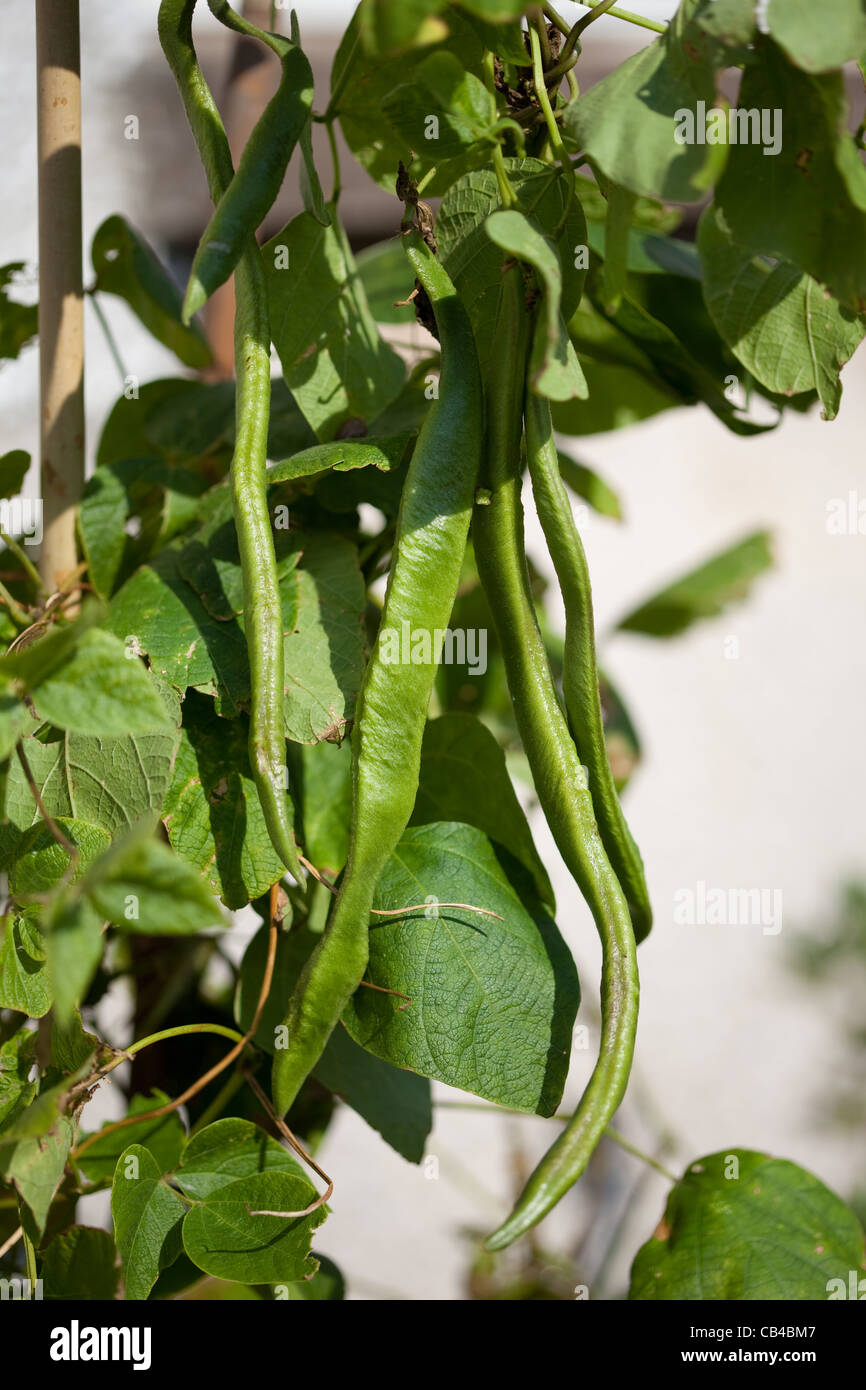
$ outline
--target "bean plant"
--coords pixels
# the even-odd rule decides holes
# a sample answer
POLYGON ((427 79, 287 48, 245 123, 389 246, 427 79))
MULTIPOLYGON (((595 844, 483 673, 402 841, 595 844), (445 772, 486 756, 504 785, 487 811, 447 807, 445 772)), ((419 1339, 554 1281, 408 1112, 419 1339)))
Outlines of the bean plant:
MULTIPOLYGON (((838 414, 842 369, 866 332, 866 173, 847 95, 866 70, 866 7, 749 0, 684 0, 668 25, 599 1, 558 10, 522 0, 361 0, 334 56, 329 90, 316 90, 297 15, 274 4, 266 31, 223 0, 206 0, 219 24, 276 57, 274 91, 237 159, 195 50, 193 0, 160 0, 155 27, 178 92, 169 119, 191 132, 213 207, 182 287, 123 214, 108 217, 93 236, 86 296, 107 329, 118 297, 179 361, 177 375, 143 383, 125 371, 76 509, 77 569, 49 583, 13 524, 30 456, 15 447, 0 458, 5 550, 0 597, 0 853, 6 888, 0 947, 0 1262, 4 1276, 41 1280, 48 1297, 140 1300, 191 1297, 340 1300, 345 1281, 328 1254, 328 1214, 347 1174, 320 1149, 337 1103, 350 1107, 410 1164, 423 1162, 439 1082, 505 1111, 549 1117, 552 1141, 499 1226, 482 1237, 475 1281, 492 1278, 504 1248, 562 1248, 573 1219, 559 1203, 590 1166, 628 1090, 638 1017, 639 949, 654 919, 643 862, 619 802, 642 756, 631 710, 598 663, 589 572, 579 532, 590 510, 616 520, 621 500, 580 458, 580 441, 674 410, 707 411, 742 441, 775 429, 787 412, 838 414), (577 969, 556 923, 592 920, 603 950, 600 1000, 586 1000, 595 1062, 577 1106, 559 1116, 580 1000, 577 969), (340 160, 347 152, 392 200, 392 235, 356 256, 344 226, 340 160), (594 85, 584 88, 583 61, 602 13, 646 42, 594 85), (206 306, 233 281, 235 380, 213 379, 206 306), (524 508, 535 508, 565 614, 564 637, 547 621, 543 583, 524 546, 524 508), (526 817, 536 804, 572 881, 557 901, 526 817), (262 242, 291 160, 304 210, 262 242), (76 1221, 78 1199, 110 1189, 111 1230, 76 1221), (95 1123, 90 1104, 110 1079, 120 1118, 95 1123), (103 1006, 109 994, 128 1001, 128 1027, 103 1006), (257 926, 238 950, 233 913, 257 926)), ((632 1264, 631 1300, 826 1300, 864 1261, 857 1217, 818 1178, 784 1158, 736 1146, 689 1161, 632 1264)), ((666 640, 740 602, 772 561, 769 535, 756 532, 634 605, 618 630, 666 640)), ((14 295, 15 264, 0 270, 2 355, 15 359, 36 333, 36 310, 14 295)), ((370 1214, 370 1239, 388 1237, 388 1210, 370 1214)))

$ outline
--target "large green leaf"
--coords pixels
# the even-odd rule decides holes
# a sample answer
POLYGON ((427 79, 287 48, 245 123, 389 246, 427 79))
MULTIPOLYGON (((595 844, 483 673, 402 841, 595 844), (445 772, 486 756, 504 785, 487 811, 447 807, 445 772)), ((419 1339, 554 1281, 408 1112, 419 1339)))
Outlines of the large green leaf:
POLYGON ((479 154, 489 159, 492 128, 497 118, 495 100, 482 81, 466 69, 458 58, 446 51, 436 51, 412 69, 412 82, 396 87, 383 101, 383 113, 405 142, 406 154, 428 142, 435 148, 439 162, 458 159, 480 144, 479 154))
POLYGON ((319 439, 331 439, 348 419, 372 420, 399 391, 406 373, 401 358, 380 336, 371 314, 346 236, 335 215, 327 228, 307 212, 298 215, 263 248, 273 340, 281 359, 285 382, 319 439))
POLYGON ((711 109, 715 95, 715 78, 712 65, 704 61, 695 63, 687 78, 670 59, 676 44, 675 36, 668 33, 622 63, 565 110, 565 126, 576 148, 589 155, 611 182, 640 195, 689 203, 700 199, 722 171, 727 153, 727 144, 679 143, 676 136, 678 112, 689 111, 695 115, 699 99, 711 109))
POLYGON ((173 281, 146 240, 121 215, 113 215, 102 223, 93 237, 91 255, 96 278, 95 289, 122 297, 148 330, 175 353, 185 365, 198 368, 207 365, 211 359, 210 351, 200 330, 195 326, 185 326, 181 321, 181 296, 173 281))
POLYGON ((254 1214, 263 1211, 285 1212, 302 1211, 316 1199, 315 1189, 304 1179, 286 1171, 263 1171, 216 1187, 188 1213, 183 1226, 183 1245, 188 1256, 199 1268, 214 1276, 250 1284, 293 1282, 315 1272, 316 1264, 310 1252, 311 1234, 326 1218, 328 1208, 321 1206, 309 1216, 293 1218, 254 1214))
POLYGON ((731 148, 730 160, 716 191, 716 200, 734 239, 745 247, 775 259, 788 261, 829 289, 842 304, 856 311, 866 309, 866 173, 847 127, 847 101, 842 75, 811 76, 791 66, 773 43, 765 39, 760 49, 760 60, 745 70, 738 100, 741 108, 779 112, 783 139, 778 154, 766 156, 761 143, 739 143, 731 148))
POLYGON ((579 995, 575 966, 552 921, 540 907, 530 915, 507 876, 489 840, 478 830, 468 825, 439 823, 407 829, 379 882, 374 907, 395 913, 371 924, 369 978, 380 990, 358 989, 343 1017, 354 1039, 383 1059, 504 1105, 550 1115, 559 1103, 568 1066, 571 1032, 579 995), (436 907, 436 903, 461 902, 498 915, 486 916, 463 907, 436 907), (396 991, 412 1000, 408 1009, 382 989, 396 991), (422 909, 402 914, 399 909, 420 903, 422 909))
POLYGON ((717 209, 710 209, 701 218, 698 241, 704 273, 704 293, 709 311, 720 333, 747 370, 771 392, 786 396, 817 389, 823 404, 823 418, 834 419, 838 411, 842 393, 839 370, 852 356, 866 332, 866 316, 846 309, 813 279, 788 262, 766 260, 734 242, 717 209))
POLYGON ((122 1259, 125 1296, 127 1300, 146 1300, 161 1271, 169 1266, 182 1251, 181 1226, 188 1207, 163 1179, 162 1170, 147 1148, 135 1143, 125 1149, 118 1160, 112 1185, 111 1204, 116 1243, 122 1259))
POLYGON ((849 1270, 859 1271, 864 1257, 864 1233, 852 1211, 814 1176, 793 1163, 751 1151, 734 1149, 710 1155, 691 1165, 669 1197, 664 1218, 651 1239, 638 1251, 631 1273, 630 1299, 687 1301, 826 1300, 833 1279, 842 1278, 847 1286, 849 1270))
POLYGON ((758 532, 728 548, 665 588, 620 620, 618 629, 658 637, 676 636, 695 622, 720 615, 729 604, 747 598, 755 578, 773 565, 769 533, 758 532))
POLYGON ((515 792, 507 770, 505 756, 496 738, 478 718, 470 714, 452 713, 431 721, 426 725, 422 745, 418 790, 410 825, 421 825, 439 822, 461 822, 474 826, 491 840, 504 846, 532 875, 537 895, 551 911, 555 910, 555 899, 548 875, 535 847, 526 817, 515 792))

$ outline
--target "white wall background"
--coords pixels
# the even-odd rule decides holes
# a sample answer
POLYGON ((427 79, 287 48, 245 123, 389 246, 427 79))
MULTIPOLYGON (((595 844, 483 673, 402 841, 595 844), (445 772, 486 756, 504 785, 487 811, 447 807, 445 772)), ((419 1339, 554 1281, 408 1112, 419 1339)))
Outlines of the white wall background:
MULTIPOLYGON (((586 441, 579 454, 622 492, 628 510, 624 525, 592 517, 584 527, 600 629, 689 565, 759 526, 772 527, 778 566, 744 606, 667 644, 622 634, 604 645, 604 660, 639 720, 646 758, 627 796, 628 814, 646 862, 657 921, 641 952, 643 992, 638 1075, 682 1144, 674 1164, 730 1145, 756 1147, 797 1160, 843 1191, 859 1177, 854 1149, 813 1119, 837 1037, 835 1010, 794 982, 782 966, 791 927, 829 915, 840 879, 866 870, 862 787, 866 781, 863 698, 866 681, 866 536, 829 536, 825 524, 827 501, 866 487, 862 442, 866 428, 866 358, 849 367, 840 421, 795 418, 765 437, 739 441, 698 409, 666 415, 627 432, 586 441), (711 886, 780 888, 785 920, 779 936, 762 935, 760 927, 679 927, 673 923, 674 894, 703 880, 711 886), (739 638, 739 659, 725 657, 725 638, 739 638)), ((460 1298, 471 1244, 460 1231, 486 1229, 504 1214, 512 1180, 507 1140, 518 1138, 534 1156, 550 1142, 551 1122, 442 1109, 429 1148, 441 1162, 438 1181, 398 1159, 352 1112, 341 1111, 320 1156, 338 1184, 322 1247, 343 1266, 355 1297, 460 1298)), ((138 163, 148 161, 148 131, 137 145, 121 138, 128 102, 123 81, 155 47, 156 0, 83 0, 85 243, 108 213, 125 209, 149 233, 138 163)), ((32 6, 5 3, 0 125, 5 132, 0 261, 36 258, 34 42, 32 6)), ((0 373, 0 448, 36 448, 37 360, 33 350, 0 373)), ((540 823, 535 828, 541 852, 553 866, 562 927, 577 956, 587 1005, 597 996, 598 953, 590 920, 540 823)), ((94 320, 87 319, 87 404, 90 447, 117 392, 117 375, 94 320)), ((172 358, 152 343, 118 304, 109 309, 131 369, 145 380, 176 369, 172 358)), ((583 1186, 540 1231, 554 1249, 572 1243, 592 1200, 583 1186)), ((651 1232, 661 1209, 666 1184, 653 1176, 624 1246, 627 1254, 651 1232)), ((345 20, 352 5, 298 0, 302 31, 345 20)), ((632 1138, 653 1144, 631 1091, 619 1124, 632 1138)), ((634 1159, 613 1162, 610 1180, 617 1192, 639 1172, 634 1159)), ((567 1093, 575 1100, 589 1067, 588 1054, 577 1054, 567 1093)), ((530 514, 529 545, 538 564, 549 571, 538 526, 530 514)), ((634 2, 643 13, 663 16, 674 6, 634 2)), ((623 1278, 629 1261, 621 1257, 613 1274, 623 1278)), ((605 20, 607 39, 619 32, 615 21, 605 20)), ((203 6, 202 34, 213 24, 203 6)))

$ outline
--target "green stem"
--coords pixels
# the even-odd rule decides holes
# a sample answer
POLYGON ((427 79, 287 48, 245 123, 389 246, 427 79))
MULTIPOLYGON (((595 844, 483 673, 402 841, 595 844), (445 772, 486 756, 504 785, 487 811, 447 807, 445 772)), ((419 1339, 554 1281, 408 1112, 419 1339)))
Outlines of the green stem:
POLYGON ((676 1184, 679 1180, 676 1175, 651 1156, 627 1140, 616 1130, 612 1126, 608 1125, 605 1131, 605 1135, 625 1151, 638 1159, 672 1183, 676 1184))
POLYGON ((157 1032, 137 1041, 125 1050, 127 1056, 132 1056, 147 1047, 166 1039, 188 1035, 208 1033, 225 1037, 236 1043, 243 1041, 243 1035, 237 1031, 220 1024, 209 1023, 180 1025, 157 1032))
POLYGON ((516 205, 517 200, 506 170, 501 146, 498 144, 493 147, 493 161, 502 203, 505 208, 511 208, 516 205))
POLYGON ((190 1138, 202 1130, 221 1114, 225 1107, 243 1085, 245 1079, 241 1071, 235 1071, 200 1116, 190 1130, 190 1138))
POLYGON ((38 571, 17 541, 0 528, 0 540, 23 567, 27 575, 40 593, 46 593, 47 589, 38 571))
POLYGON ((339 149, 337 144, 334 118, 325 121, 332 160, 333 172, 333 184, 331 202, 336 208, 341 192, 341 171, 339 149))
MULTIPOLYGON (((611 16, 658 34, 667 32, 667 25, 644 17, 633 12, 617 7, 613 7, 607 11, 611 16)), ((545 3, 543 7, 545 15, 567 36, 572 30, 567 22, 557 13, 552 5, 545 3)), ((585 8, 596 9, 604 0, 594 0, 594 4, 586 0, 577 0, 585 8)))
POLYGON ((530 36, 534 85, 537 98, 543 112, 552 148, 561 165, 567 181, 568 193, 562 220, 568 215, 574 195, 575 179, 569 155, 565 147, 550 101, 545 79, 541 48, 537 33, 534 29, 530 29, 530 36))
MULTIPOLYGON (((604 1132, 605 1136, 624 1150, 641 1161, 671 1182, 675 1183, 680 1180, 669 1170, 651 1156, 626 1139, 619 1131, 608 1125, 604 1132)), ((437 1109, 450 1109, 505 1114, 527 1118, 539 1118, 525 1111, 479 1102, 469 1102, 438 1100, 434 1103, 437 1109)), ((558 1113, 552 1116, 546 1117, 562 1124, 569 1124, 575 1117, 571 1114, 558 1113)))
POLYGON ((128 375, 115 339, 98 297, 98 293, 95 288, 87 291, 88 296, 101 327, 108 347, 124 385, 128 375))

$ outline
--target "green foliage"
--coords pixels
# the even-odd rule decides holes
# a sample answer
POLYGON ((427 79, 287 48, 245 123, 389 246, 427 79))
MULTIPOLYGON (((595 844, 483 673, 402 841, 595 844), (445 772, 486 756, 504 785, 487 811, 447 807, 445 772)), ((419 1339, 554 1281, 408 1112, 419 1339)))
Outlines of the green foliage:
POLYGON ((864 1230, 846 1205, 816 1178, 793 1163, 748 1150, 734 1149, 705 1157, 691 1165, 669 1197, 662 1222, 650 1240, 638 1251, 632 1270, 629 1298, 645 1300, 826 1300, 831 1279, 860 1268, 864 1252, 864 1230))
MULTIPOLYGON (((189 373, 123 388, 96 443, 93 469, 77 509, 82 594, 53 595, 40 589, 26 549, 6 548, 0 589, 0 1246, 22 1225, 48 1300, 341 1301, 347 1287, 337 1266, 312 1248, 328 1212, 265 1097, 287 1047, 286 1000, 305 988, 330 922, 332 898, 350 878, 353 816, 369 776, 414 808, 378 883, 352 984, 327 1005, 340 1020, 291 1105, 290 1132, 313 1153, 341 1105, 408 1162, 422 1163, 434 1125, 435 1081, 515 1111, 551 1117, 562 1099, 580 993, 576 970, 556 923, 548 857, 525 811, 534 797, 566 817, 586 791, 573 780, 550 795, 550 729, 536 730, 548 760, 520 736, 524 689, 514 689, 512 633, 498 633, 480 539, 498 465, 484 455, 450 637, 484 637, 476 662, 455 640, 439 667, 420 742, 417 786, 399 745, 359 769, 356 731, 388 575, 401 553, 421 634, 442 576, 425 548, 453 519, 444 491, 473 460, 448 405, 475 379, 475 349, 489 402, 514 344, 526 340, 504 395, 516 405, 517 437, 508 440, 518 491, 526 399, 550 401, 561 435, 593 435, 705 406, 733 436, 773 429, 789 409, 837 416, 844 370, 866 332, 866 177, 843 67, 866 56, 866 10, 860 0, 684 0, 667 30, 589 87, 579 61, 601 30, 589 27, 574 48, 576 84, 550 79, 550 112, 537 101, 521 0, 362 0, 336 52, 328 95, 314 90, 294 17, 263 36, 218 0, 211 10, 278 54, 284 78, 234 171, 205 85, 183 91, 218 207, 203 233, 185 309, 196 309, 234 267, 259 267, 253 237, 268 220, 292 150, 301 211, 262 246, 255 330, 239 334, 239 383, 203 378, 212 358, 203 330, 184 320, 182 291, 149 242, 121 214, 102 222, 90 247, 95 280, 86 289, 101 314, 108 295, 120 300, 189 373), (343 223, 345 171, 317 168, 312 122, 338 130, 357 163, 392 199, 392 235, 357 254, 343 223), (269 775, 295 808, 287 829, 303 858, 288 875, 259 796, 269 775), (256 490, 273 588, 235 520, 256 490), (272 677, 275 767, 255 738, 266 655, 272 677), (111 1187, 112 1232, 75 1223, 78 1199, 111 1187), (125 1123, 93 1124, 86 1104, 126 1058, 112 1091, 125 1123), (456 297, 470 318, 456 371, 447 348, 456 297), (439 495, 423 470, 431 434, 444 454, 439 495), (448 292, 436 296, 415 279, 423 249, 448 292), (244 950, 233 950, 232 913, 260 921, 244 950), (519 332, 503 335, 505 287, 516 284, 519 332), (406 353, 406 327, 418 321, 442 339, 406 353), (254 616, 268 603, 273 650, 256 647, 254 616), (252 405, 245 356, 254 348, 264 372, 252 405), (99 1006, 122 994, 133 1035, 99 1006), (722 98, 722 73, 742 69, 735 107, 722 98), (282 375, 267 379, 268 348, 278 353, 282 375)), ((848 1207, 796 1165, 741 1149, 693 1163, 673 1191, 656 1234, 637 1252, 631 1299, 825 1299, 829 1280, 860 1267, 863 1234, 848 1207)), ((634 604, 617 630, 668 639, 750 597, 773 561, 766 529, 682 570, 680 578, 634 604)), ((470 1284, 478 1297, 569 1297, 577 1276, 570 1263, 534 1246, 522 1265, 476 1260, 470 1284)), ((632 698, 593 665, 614 784, 622 792, 642 757, 632 698)), ((546 583, 532 562, 519 568, 533 657, 551 678, 553 725, 570 655, 545 611, 546 583)), ((37 306, 22 304, 22 261, 0 267, 0 355, 8 369, 37 332, 37 306)), ((594 468, 589 445, 560 450, 559 472, 575 500, 617 521, 629 508, 594 468)), ((862 954, 862 903, 855 893, 836 936, 797 949, 813 979, 862 954)), ((0 455, 4 521, 21 495, 31 456, 21 448, 0 455)), ((161 39, 172 49, 180 0, 162 0, 161 39)), ((397 740, 408 697, 374 713, 397 740)), ((606 956, 603 989, 635 984, 606 956)), ((582 842, 590 870, 601 852, 597 829, 582 842)), ((862 1105, 847 1092, 833 1103, 859 1119, 862 1105)), ((493 405, 485 434, 495 437, 507 412, 493 405)), ((585 873, 576 883, 600 917, 585 873)))

